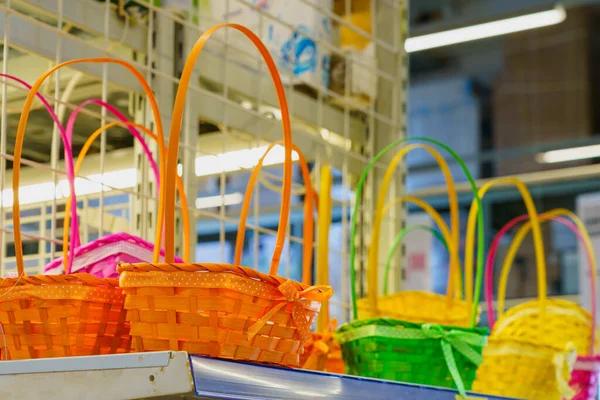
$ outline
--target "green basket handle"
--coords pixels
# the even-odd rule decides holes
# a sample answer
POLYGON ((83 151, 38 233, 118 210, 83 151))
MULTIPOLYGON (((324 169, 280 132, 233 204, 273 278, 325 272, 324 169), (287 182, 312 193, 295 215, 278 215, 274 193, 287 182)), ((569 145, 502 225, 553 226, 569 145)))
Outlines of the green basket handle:
MULTIPOLYGON (((474 197, 478 205, 477 223, 478 227, 477 234, 479 244, 484 243, 484 222, 481 202, 474 179, 464 162, 456 152, 446 145, 436 140, 423 137, 415 137, 411 138, 406 138, 395 141, 387 146, 382 150, 367 164, 360 177, 356 188, 355 197, 355 202, 351 219, 350 271, 353 314, 355 320, 358 316, 357 298, 356 289, 356 273, 355 269, 356 249, 356 245, 357 217, 365 181, 369 172, 378 160, 389 151, 399 145, 414 141, 422 141, 434 144, 448 152, 460 166, 469 181, 474 197)), ((483 267, 484 255, 483 246, 478 246, 477 251, 477 272, 476 283, 471 320, 471 326, 475 326, 477 310, 481 291, 481 285, 483 274, 483 267)))
POLYGON ((428 231, 436 237, 444 246, 447 252, 449 250, 448 245, 446 241, 440 231, 429 226, 423 225, 412 225, 403 228, 396 236, 394 240, 393 244, 388 253, 385 270, 384 277, 383 294, 387 295, 388 293, 389 273, 391 268, 391 262, 397 248, 407 234, 415 230, 423 230, 428 231))

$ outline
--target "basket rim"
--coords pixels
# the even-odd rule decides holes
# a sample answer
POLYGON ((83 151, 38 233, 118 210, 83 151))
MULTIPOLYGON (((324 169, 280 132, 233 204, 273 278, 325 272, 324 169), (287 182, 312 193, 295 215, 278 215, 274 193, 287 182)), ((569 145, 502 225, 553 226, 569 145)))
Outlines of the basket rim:
POLYGON ((75 274, 59 275, 47 275, 41 274, 29 276, 30 275, 23 275, 19 277, 3 278, 0 282, 0 290, 15 287, 21 287, 29 285, 34 286, 63 285, 65 284, 70 285, 96 286, 111 287, 118 288, 118 278, 100 278, 88 273, 73 273, 75 274))
MULTIPOLYGON (((418 323, 397 319, 382 317, 384 318, 371 318, 369 319, 352 321, 344 324, 336 332, 345 332, 365 326, 374 325, 397 327, 401 325, 406 328, 419 328, 428 323, 418 323)), ((449 325, 439 325, 445 330, 456 330, 485 336, 489 336, 489 329, 484 327, 476 327, 472 328, 466 327, 461 327, 449 325)))
MULTIPOLYGON (((593 315, 587 310, 581 306, 581 305, 570 300, 557 298, 548 298, 544 301, 548 304, 553 305, 558 305, 562 307, 575 309, 583 315, 589 318, 593 315)), ((524 309, 531 308, 540 308, 537 304, 541 300, 536 298, 519 304, 508 309, 504 313, 498 320, 500 320, 508 315, 519 311, 524 309)))
POLYGON ((131 273, 168 273, 185 272, 189 273, 200 272, 227 273, 258 280, 271 285, 277 287, 286 282, 292 282, 298 290, 304 290, 312 287, 310 285, 276 275, 272 275, 260 272, 253 268, 225 263, 167 263, 163 262, 159 263, 154 263, 143 262, 139 263, 122 263, 117 266, 117 272, 122 273, 128 272, 131 273))
MULTIPOLYGON (((380 302, 385 303, 399 298, 418 294, 420 296, 427 297, 428 299, 437 303, 446 303, 450 304, 450 308, 466 309, 470 311, 470 308, 466 300, 458 298, 452 298, 449 303, 446 295, 419 290, 408 290, 406 291, 401 291, 386 295, 378 296, 378 303, 380 302)), ((368 304, 368 297, 364 297, 357 300, 359 310, 366 310, 365 304, 368 304)), ((462 316, 455 317, 460 319, 465 318, 462 316)))

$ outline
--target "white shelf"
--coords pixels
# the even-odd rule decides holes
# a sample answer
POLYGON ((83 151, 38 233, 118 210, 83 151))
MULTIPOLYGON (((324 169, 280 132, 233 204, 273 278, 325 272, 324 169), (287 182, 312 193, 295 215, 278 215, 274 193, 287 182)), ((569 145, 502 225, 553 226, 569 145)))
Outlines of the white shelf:
MULTIPOLYGON (((254 399, 313 399, 317 398, 359 400, 368 399, 421 400, 456 400, 457 391, 387 381, 237 362, 188 355, 184 352, 157 352, 116 355, 13 361, 0 362, 0 399, 42 399, 46 400, 63 399, 127 399, 175 396, 188 398, 249 400, 254 399)), ((471 394, 468 399, 502 400, 498 397, 471 394)))

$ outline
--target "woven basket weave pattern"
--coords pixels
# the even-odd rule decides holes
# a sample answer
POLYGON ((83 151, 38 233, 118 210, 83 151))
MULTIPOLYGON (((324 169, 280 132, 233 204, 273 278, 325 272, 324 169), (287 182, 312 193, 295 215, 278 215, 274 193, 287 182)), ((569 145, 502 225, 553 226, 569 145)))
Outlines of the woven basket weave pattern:
MULTIPOLYGON (((590 347, 591 335, 591 315, 575 303, 559 299, 546 299, 546 317, 540 318, 538 300, 527 302, 510 309, 495 324, 488 346, 484 352, 484 361, 478 372, 474 390, 484 393, 531 399, 562 399, 557 387, 556 365, 552 362, 554 355, 566 352, 570 344, 584 353, 590 347), (507 349, 511 350, 507 353, 502 353, 507 349)), ((569 377, 565 375, 564 379, 568 381, 569 377)))
MULTIPOLYGON (((451 376, 438 339, 415 340, 394 338, 379 336, 370 336, 364 338, 347 342, 341 344, 343 357, 346 364, 346 369, 349 374, 382 379, 451 388, 457 388, 451 376)), ((421 325, 401 321, 385 319, 374 319, 366 321, 356 321, 343 326, 338 330, 341 333, 369 325, 387 325, 392 324, 396 327, 415 328, 421 325)), ((470 389, 476 373, 477 367, 459 353, 454 351, 455 360, 466 389, 470 389)), ((487 330, 481 329, 451 328, 483 335, 487 330)), ((476 352, 481 354, 482 348, 477 348, 476 352)))
POLYGON ((498 337, 508 337, 549 346, 557 346, 561 348, 572 342, 580 354, 587 352, 590 347, 592 322, 590 313, 575 303, 560 299, 546 299, 546 314, 543 319, 539 313, 539 301, 535 300, 524 303, 514 307, 507 311, 494 327, 492 335, 498 337))
POLYGON ((4 331, 8 355, 3 354, 1 358, 11 360, 123 353, 130 351, 129 324, 125 322, 126 313, 123 308, 124 296, 120 289, 116 287, 117 279, 108 280, 90 279, 85 276, 85 281, 76 279, 80 274, 47 278, 43 276, 26 276, 21 278, 21 286, 10 287, 19 279, 6 279, 0 292, 0 323, 4 331), (22 284, 25 281, 45 281, 49 283, 45 285, 22 284))
MULTIPOLYGON (((147 351, 175 350, 216 357, 279 364, 290 366, 300 366, 299 358, 305 340, 302 336, 294 319, 294 304, 288 302, 265 323, 254 337, 249 338, 248 329, 275 307, 282 304, 282 298, 270 295, 277 292, 277 287, 289 280, 260 273, 249 268, 222 264, 121 264, 119 268, 121 275, 121 285, 126 295, 125 307, 128 311, 127 318, 131 323, 131 333, 134 351, 147 351), (207 271, 220 282, 225 273, 241 284, 221 287, 208 276, 207 271), (266 294, 254 295, 243 289, 245 283, 260 287, 266 294), (143 276, 151 278, 159 276, 164 283, 150 286, 143 276), (194 285, 196 276, 204 281, 199 287, 194 285), (146 270, 174 270, 170 273, 165 271, 160 274, 146 270)), ((318 312, 320 303, 312 301, 304 310, 307 324, 311 325, 318 312)), ((298 290, 306 289, 305 285, 294 282, 298 290)))
MULTIPOLYGON (((446 296, 422 291, 404 291, 378 298, 378 310, 380 315, 409 322, 422 323, 432 323, 455 326, 466 327, 470 325, 469 316, 470 307, 466 301, 455 299, 449 304, 446 296)), ((370 310, 368 297, 358 300, 359 314, 359 318, 364 319, 377 317, 370 310)))
MULTIPOLYGON (((561 400, 562 396, 557 389, 556 368, 553 363, 553 356, 566 350, 556 346, 547 346, 509 339, 501 339, 490 337, 488 344, 483 353, 484 360, 477 372, 477 378, 473 384, 473 391, 492 395, 507 396, 518 398, 542 400, 561 400), (507 348, 512 350, 510 354, 504 353, 507 348)), ((568 380, 568 376, 564 376, 564 380, 568 380)))

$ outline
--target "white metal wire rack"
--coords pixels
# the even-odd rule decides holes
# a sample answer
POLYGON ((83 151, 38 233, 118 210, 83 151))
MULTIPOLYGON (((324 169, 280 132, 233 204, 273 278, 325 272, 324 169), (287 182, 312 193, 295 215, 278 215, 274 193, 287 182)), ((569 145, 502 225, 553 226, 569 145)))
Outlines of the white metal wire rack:
MULTIPOLYGON (((274 31, 310 41, 318 53, 341 61, 345 74, 340 88, 332 89, 322 77, 329 65, 323 61, 314 76, 303 77, 281 64, 293 121, 294 140, 317 172, 321 163, 330 163, 336 172, 334 223, 330 253, 332 268, 338 268, 334 304, 338 318, 344 321, 349 311, 348 252, 349 219, 353 185, 369 156, 405 133, 404 119, 407 64, 403 46, 408 21, 405 1, 299 0, 293 5, 330 30, 324 35, 306 31, 299 12, 290 19, 267 1, 240 0, 172 2, 128 1, 124 10, 105 0, 6 0, 0 3, 0 34, 3 45, 1 73, 15 75, 30 83, 54 63, 72 59, 107 55, 131 62, 143 73, 158 97, 164 127, 168 127, 178 77, 187 53, 204 28, 225 20, 238 22, 240 12, 251 16, 254 30, 267 39, 274 31), (344 29, 373 45, 374 57, 370 60, 340 46, 337 34, 344 29), (376 95, 366 99, 353 93, 351 70, 375 82, 376 95), (372 17, 371 33, 347 17, 359 3, 368 4, 372 17), (172 4, 188 4, 183 8, 173 9, 172 4)), ((181 171, 192 212, 191 234, 193 247, 199 237, 202 242, 197 259, 227 260, 228 243, 237 223, 240 187, 251 164, 232 165, 238 156, 250 157, 256 149, 280 138, 279 112, 272 84, 254 49, 237 40, 236 33, 227 31, 212 39, 197 64, 187 100, 180 154, 181 171)), ((112 129, 104 133, 93 155, 85 162, 81 181, 96 185, 94 191, 78 198, 83 242, 113 229, 114 219, 142 238, 152 238, 156 212, 155 183, 140 145, 132 142, 126 130, 112 129), (126 178, 123 172, 134 169, 134 179, 126 178)), ((33 241, 44 240, 28 254, 28 273, 38 272, 47 261, 56 256, 61 244, 64 194, 56 189, 65 178, 58 133, 42 110, 35 109, 25 140, 26 171, 21 186, 49 184, 50 198, 32 202, 22 211, 33 241)), ((130 119, 154 129, 140 85, 122 70, 111 65, 83 64, 60 70, 43 90, 58 114, 67 113, 84 100, 97 97, 119 107, 130 119)), ((10 210, 6 209, 10 196, 10 162, 15 126, 26 90, 7 80, 2 86, 0 184, 4 209, 0 224, 1 235, 0 272, 5 275, 12 267, 10 210)), ((247 265, 259 268, 277 225, 277 194, 257 188, 249 225, 247 265)), ((95 129, 113 120, 105 109, 91 108, 82 111, 82 120, 76 124, 74 143, 76 147, 95 129)), ((301 244, 301 218, 291 218, 287 249, 279 274, 294 277, 294 247, 301 244)), ((360 237, 369 231, 374 188, 370 186, 365 195, 360 237)), ((398 231, 402 222, 402 207, 391 211, 385 228, 390 234, 398 231)), ((262 174, 274 184, 280 183, 277 166, 262 174)), ((390 196, 398 195, 404 181, 400 170, 390 196)), ((269 45, 272 52, 280 50, 287 43, 279 42, 269 45)), ((287 64, 296 65, 293 54, 287 64)), ((383 173, 378 165, 373 176, 383 173)))

